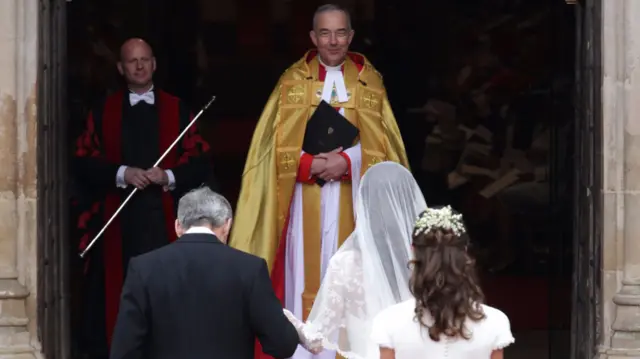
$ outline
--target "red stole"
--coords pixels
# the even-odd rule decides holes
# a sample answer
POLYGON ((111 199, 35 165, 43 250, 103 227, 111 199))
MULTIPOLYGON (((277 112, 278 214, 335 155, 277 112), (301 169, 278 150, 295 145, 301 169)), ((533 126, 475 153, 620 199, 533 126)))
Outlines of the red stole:
MULTIPOLYGON (((121 228, 119 217, 116 217, 104 233, 104 253, 106 320, 107 339, 110 346, 119 307, 120 296, 124 279, 121 228)), ((121 90, 107 98, 102 119, 102 141, 105 155, 107 160, 112 163, 122 163, 122 146, 121 142, 122 134, 123 98, 126 94, 121 90)), ((156 101, 159 119, 160 154, 164 153, 180 133, 179 99, 161 91, 156 91, 156 101)), ((174 200, 170 192, 164 192, 162 196, 165 218, 165 224, 169 241, 173 242, 176 238, 174 227, 174 200)), ((119 193, 112 192, 107 195, 104 208, 104 223, 110 219, 120 205, 122 199, 119 193)), ((178 154, 175 148, 167 155, 159 167, 165 169, 170 169, 178 163, 178 154)))

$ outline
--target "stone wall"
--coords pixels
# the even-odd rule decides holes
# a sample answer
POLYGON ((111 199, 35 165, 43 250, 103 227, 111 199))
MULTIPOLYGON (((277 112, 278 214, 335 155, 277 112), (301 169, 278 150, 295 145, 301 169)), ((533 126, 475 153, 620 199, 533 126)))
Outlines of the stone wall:
POLYGON ((0 358, 35 358, 40 351, 36 333, 37 302, 36 203, 37 190, 36 141, 37 130, 36 113, 36 86, 38 66, 38 0, 0 0, 0 282, 0 358))
POLYGON ((603 0, 602 28, 603 98, 603 227, 603 340, 600 350, 602 358, 619 359, 640 356, 640 223, 638 219, 640 215, 640 28, 640 0, 603 0))

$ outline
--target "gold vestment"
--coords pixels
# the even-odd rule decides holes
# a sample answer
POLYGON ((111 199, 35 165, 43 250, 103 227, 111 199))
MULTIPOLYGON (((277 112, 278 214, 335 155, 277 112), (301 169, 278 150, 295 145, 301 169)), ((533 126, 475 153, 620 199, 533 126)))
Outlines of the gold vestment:
MULTIPOLYGON (((245 166, 230 243, 232 247, 265 258, 271 272, 285 226, 297 176, 302 144, 307 121, 321 100, 324 82, 318 80, 319 61, 308 53, 285 71, 269 98, 255 129, 245 166)), ((408 168, 408 163, 403 142, 388 100, 381 76, 363 55, 351 53, 346 59, 343 70, 348 99, 347 103, 330 102, 334 106, 344 108, 344 116, 359 128, 362 161, 361 176, 370 166, 383 161, 394 161, 408 168)), ((303 296, 304 320, 307 316, 320 285, 321 228, 320 217, 320 186, 303 183, 305 292, 303 296)), ((353 217, 351 183, 345 180, 341 183, 340 202, 339 245, 354 230, 353 217)))

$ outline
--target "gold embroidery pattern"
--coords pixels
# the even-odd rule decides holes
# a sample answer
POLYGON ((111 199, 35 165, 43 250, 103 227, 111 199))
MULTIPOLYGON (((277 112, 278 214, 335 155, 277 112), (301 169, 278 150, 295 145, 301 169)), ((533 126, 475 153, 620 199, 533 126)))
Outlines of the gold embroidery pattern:
POLYGON ((379 101, 378 100, 374 94, 370 93, 369 94, 363 97, 363 102, 367 108, 374 109, 377 105, 379 101))
MULTIPOLYGON (((332 98, 331 96, 330 104, 334 105, 340 103, 338 99, 337 93, 336 95, 335 92, 335 86, 334 89, 334 93, 332 93, 332 98)), ((316 90, 316 97, 319 99, 323 98, 322 97, 322 88, 316 90)), ((347 91, 347 103, 351 98, 352 94, 351 91, 347 91)))
POLYGON ((285 170, 288 170, 294 167, 296 162, 288 153, 284 153, 286 154, 283 154, 281 158, 282 158, 281 164, 282 164, 285 170))
POLYGON ((289 90, 287 94, 287 98, 289 102, 295 104, 299 104, 302 100, 305 94, 305 89, 303 85, 297 85, 295 86, 294 86, 290 89, 289 90))
POLYGON ((376 157, 373 157, 369 163, 368 166, 368 168, 370 168, 375 165, 381 162, 382 162, 380 158, 376 157))

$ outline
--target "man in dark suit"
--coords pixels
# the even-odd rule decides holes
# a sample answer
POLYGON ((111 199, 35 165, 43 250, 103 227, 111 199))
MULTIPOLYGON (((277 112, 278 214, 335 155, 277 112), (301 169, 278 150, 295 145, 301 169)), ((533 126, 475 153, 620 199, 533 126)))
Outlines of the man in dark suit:
POLYGON ((265 352, 277 358, 286 358, 292 356, 299 342, 297 331, 287 319, 273 291, 265 260, 225 246, 233 217, 231 207, 225 198, 205 187, 189 192, 180 199, 175 227, 179 238, 176 242, 156 250, 131 259, 121 298, 121 302, 111 348, 110 359, 179 359, 221 358, 238 359, 253 359, 255 338, 259 340, 265 352))

